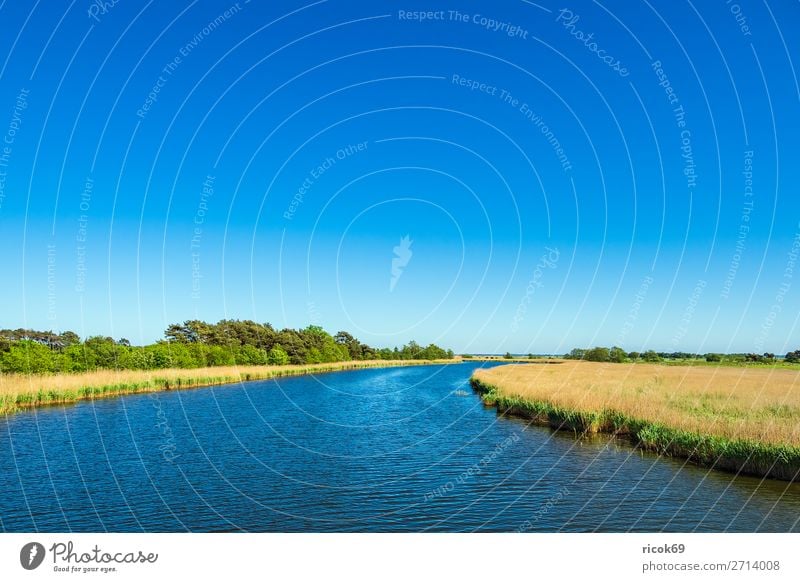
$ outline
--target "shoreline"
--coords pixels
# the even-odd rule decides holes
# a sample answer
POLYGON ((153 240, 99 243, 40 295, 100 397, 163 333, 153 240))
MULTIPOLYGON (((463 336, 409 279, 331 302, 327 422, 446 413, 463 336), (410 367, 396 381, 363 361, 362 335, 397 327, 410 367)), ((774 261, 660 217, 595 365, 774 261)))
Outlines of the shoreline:
POLYGON ((615 410, 587 411, 559 407, 545 400, 532 400, 517 396, 502 395, 500 388, 477 378, 473 375, 470 379, 470 384, 486 406, 496 407, 497 413, 525 419, 538 426, 546 426, 557 431, 572 431, 578 439, 581 435, 602 433, 625 438, 633 447, 666 456, 685 459, 698 466, 721 471, 791 482, 800 482, 800 448, 787 445, 764 443, 742 439, 732 439, 711 435, 705 435, 674 428, 655 422, 633 418, 615 410))
POLYGON ((183 369, 175 368, 155 370, 102 370, 73 374, 33 375, 14 375, 0 376, 0 415, 7 416, 32 409, 76 403, 83 401, 110 398, 132 394, 150 393, 183 390, 277 378, 364 369, 450 364, 461 364, 461 359, 446 360, 354 360, 342 362, 277 366, 227 366, 183 369), (28 389, 7 391, 6 384, 19 382, 28 384, 28 389))
POLYGON ((559 358, 536 358, 532 359, 526 358, 514 358, 508 359, 501 356, 472 356, 466 357, 462 356, 463 361, 467 362, 472 361, 483 361, 496 362, 508 364, 529 364, 550 365, 563 364, 566 360, 559 358))

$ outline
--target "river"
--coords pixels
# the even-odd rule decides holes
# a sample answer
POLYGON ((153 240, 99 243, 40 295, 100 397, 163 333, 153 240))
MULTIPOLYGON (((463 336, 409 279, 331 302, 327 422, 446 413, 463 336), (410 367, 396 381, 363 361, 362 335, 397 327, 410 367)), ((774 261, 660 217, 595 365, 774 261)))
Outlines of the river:
POLYGON ((582 440, 500 415, 483 406, 467 382, 477 362, 459 364, 361 370, 244 383, 210 388, 135 395, 30 411, 0 419, 0 531, 110 532, 237 531, 268 532, 523 531, 531 532, 638 531, 800 531, 800 485, 732 475, 641 452, 608 436, 582 440))

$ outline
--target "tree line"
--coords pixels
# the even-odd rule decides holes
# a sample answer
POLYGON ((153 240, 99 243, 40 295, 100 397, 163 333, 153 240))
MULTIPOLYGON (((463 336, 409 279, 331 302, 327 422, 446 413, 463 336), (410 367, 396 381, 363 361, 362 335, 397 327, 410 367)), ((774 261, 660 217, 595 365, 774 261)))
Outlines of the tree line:
MULTIPOLYGON (((717 353, 708 353, 702 354, 683 352, 658 352, 651 350, 642 352, 634 351, 628 352, 617 346, 611 347, 575 348, 563 356, 566 359, 583 360, 601 362, 612 362, 619 363, 631 361, 657 362, 667 360, 704 360, 708 362, 753 363, 775 363, 779 358, 776 354, 767 352, 762 354, 750 353, 733 353, 729 354, 717 353)), ((800 350, 789 352, 783 358, 784 362, 795 363, 800 362, 800 350)))
POLYGON ((270 323, 261 324, 248 320, 222 320, 215 324, 193 319, 179 324, 172 324, 165 331, 164 338, 150 345, 134 346, 125 338, 116 340, 105 336, 93 336, 82 339, 72 331, 59 333, 21 329, 0 331, 0 371, 4 373, 42 373, 79 372, 103 369, 128 369, 141 370, 171 368, 194 368, 210 366, 310 364, 342 361, 379 359, 416 360, 451 359, 454 353, 433 344, 424 347, 412 341, 400 348, 375 348, 361 342, 345 330, 332 335, 318 326, 312 325, 302 329, 285 328, 277 331, 270 323))

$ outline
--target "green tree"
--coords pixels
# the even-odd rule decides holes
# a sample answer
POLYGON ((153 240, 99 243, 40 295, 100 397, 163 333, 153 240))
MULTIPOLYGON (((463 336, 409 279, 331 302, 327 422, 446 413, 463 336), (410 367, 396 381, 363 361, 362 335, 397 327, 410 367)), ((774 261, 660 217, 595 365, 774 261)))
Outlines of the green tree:
POLYGON ((275 345, 269 350, 267 360, 268 364, 273 365, 285 365, 289 363, 289 356, 285 350, 279 345, 275 345))
POLYGON ((66 347, 80 343, 80 337, 75 333, 71 331, 66 331, 61 333, 58 337, 60 343, 62 348, 66 347))
POLYGON ((627 357, 627 355, 625 351, 617 346, 613 346, 609 351, 609 361, 617 363, 621 363, 625 361, 627 357))
POLYGON ((608 362, 610 359, 610 349, 603 347, 596 347, 586 351, 584 358, 585 360, 599 362, 608 362))
POLYGON ((341 331, 333 337, 321 327, 312 325, 300 330, 287 328, 278 332, 270 325, 247 320, 228 319, 212 324, 198 320, 187 320, 182 323, 170 325, 165 332, 165 339, 146 346, 132 346, 128 340, 99 336, 90 337, 83 341, 73 332, 56 333, 26 329, 0 330, 0 370, 8 372, 76 372, 100 369, 130 369, 134 370, 234 365, 257 365, 281 363, 334 362, 355 359, 449 359, 455 357, 452 351, 433 344, 423 347, 412 340, 402 347, 376 349, 360 341, 347 332, 341 331))
POLYGON ((363 355, 362 344, 348 332, 344 331, 339 331, 334 337, 334 341, 338 344, 346 348, 348 351, 350 358, 357 360, 363 359, 363 355))
POLYGON ((235 365, 236 363, 234 352, 229 348, 217 345, 208 346, 208 350, 206 354, 207 362, 207 366, 228 366, 235 365))
POLYGON ((408 343, 409 344, 404 345, 400 352, 400 359, 417 359, 421 351, 421 347, 413 340, 408 343))
POLYGON ((434 344, 430 344, 420 352, 419 359, 433 360, 440 359, 447 359, 447 352, 438 346, 434 344))
POLYGON ((246 365, 265 365, 267 362, 267 354, 265 351, 258 348, 253 345, 247 344, 240 347, 236 352, 236 360, 237 364, 246 365))
POLYGON ((289 355, 289 363, 294 364, 302 364, 307 362, 308 348, 304 341, 304 337, 298 331, 287 328, 278 333, 278 342, 283 350, 289 355))
POLYGON ((586 354, 587 350, 578 348, 573 348, 569 353, 565 355, 565 359, 571 359, 580 360, 585 359, 586 354))
POLYGON ((55 371, 53 363, 53 353, 50 348, 36 341, 30 340, 20 340, 12 344, 9 349, 0 356, 0 366, 3 372, 16 373, 43 373, 55 371))
POLYGON ((102 368, 109 369, 117 368, 117 358, 120 348, 112 338, 103 336, 94 336, 86 339, 83 344, 84 348, 86 361, 91 362, 88 369, 102 368))
POLYGON ((322 355, 319 349, 315 347, 308 350, 306 358, 306 363, 313 364, 323 363, 322 355))

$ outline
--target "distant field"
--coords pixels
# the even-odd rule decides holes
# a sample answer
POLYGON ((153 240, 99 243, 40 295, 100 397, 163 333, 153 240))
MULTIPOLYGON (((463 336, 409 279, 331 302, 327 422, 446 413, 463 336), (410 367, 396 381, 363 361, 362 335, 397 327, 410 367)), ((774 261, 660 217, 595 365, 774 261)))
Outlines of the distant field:
POLYGON ((565 361, 564 359, 551 357, 539 356, 531 358, 520 356, 515 356, 511 358, 507 358, 503 356, 491 355, 470 355, 468 356, 463 356, 463 361, 497 361, 509 363, 525 363, 552 364, 561 363, 565 361))
POLYGON ((447 360, 364 360, 302 365, 266 366, 223 366, 187 369, 135 370, 107 370, 70 374, 32 375, 12 374, 0 375, 0 414, 6 414, 33 407, 62 404, 83 400, 128 394, 190 388, 278 377, 356 369, 450 363, 461 363, 460 359, 447 360))
MULTIPOLYGON (((732 367, 750 369, 780 369, 793 370, 800 373, 800 366, 798 363, 788 362, 782 359, 766 362, 754 362, 725 359, 719 362, 711 362, 701 359, 686 359, 682 360, 664 359, 659 361, 657 365, 674 366, 692 366, 717 368, 722 367, 732 367)), ((653 365, 653 364, 637 360, 636 365, 653 365)))
POLYGON ((800 371, 781 368, 743 368, 724 366, 665 366, 657 364, 612 364, 577 361, 568 361, 556 366, 511 365, 476 371, 472 381, 487 403, 497 405, 500 410, 559 428, 569 428, 579 431, 624 433, 645 448, 688 458, 705 465, 786 479, 796 479, 800 464, 800 371))

